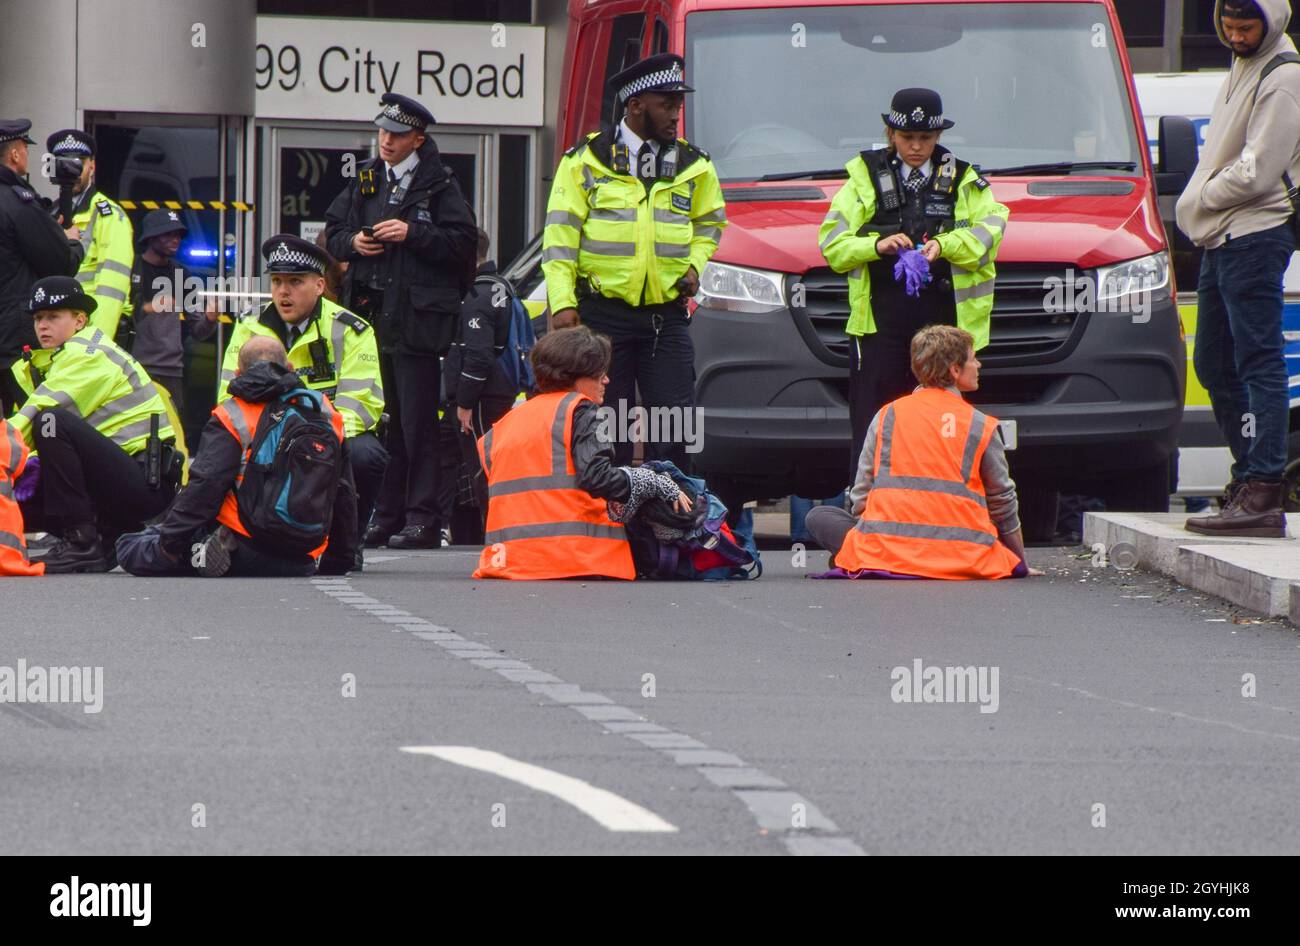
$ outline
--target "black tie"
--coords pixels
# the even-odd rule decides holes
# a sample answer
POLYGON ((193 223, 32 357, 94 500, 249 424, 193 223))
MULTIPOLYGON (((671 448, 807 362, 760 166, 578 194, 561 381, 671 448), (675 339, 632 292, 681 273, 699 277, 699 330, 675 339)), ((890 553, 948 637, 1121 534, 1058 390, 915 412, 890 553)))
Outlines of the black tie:
POLYGON ((925 178, 919 168, 912 168, 904 184, 905 187, 914 195, 919 192, 925 182, 925 178))

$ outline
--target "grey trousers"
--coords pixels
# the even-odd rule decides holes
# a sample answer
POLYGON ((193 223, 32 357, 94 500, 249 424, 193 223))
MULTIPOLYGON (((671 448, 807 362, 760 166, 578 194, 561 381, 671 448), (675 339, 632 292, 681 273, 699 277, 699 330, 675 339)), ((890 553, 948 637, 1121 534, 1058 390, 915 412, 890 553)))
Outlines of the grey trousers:
POLYGON ((808 512, 805 522, 805 527, 808 532, 819 545, 833 554, 840 549, 848 532, 852 529, 858 519, 841 507, 823 505, 814 507, 808 512))

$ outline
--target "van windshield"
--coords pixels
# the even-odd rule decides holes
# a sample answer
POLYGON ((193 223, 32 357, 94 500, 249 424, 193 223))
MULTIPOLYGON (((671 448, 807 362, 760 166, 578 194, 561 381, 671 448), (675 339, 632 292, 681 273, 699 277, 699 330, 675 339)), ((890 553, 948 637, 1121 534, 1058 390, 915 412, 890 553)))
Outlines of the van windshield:
POLYGON ((924 3, 693 12, 686 19, 687 80, 699 91, 686 97, 686 137, 710 153, 723 180, 752 180, 841 168, 857 151, 884 146, 883 114, 897 89, 920 86, 938 90, 953 128, 943 133, 942 143, 961 158, 989 169, 1058 164, 1053 173, 1141 174, 1141 157, 1116 41, 1101 3, 924 3))

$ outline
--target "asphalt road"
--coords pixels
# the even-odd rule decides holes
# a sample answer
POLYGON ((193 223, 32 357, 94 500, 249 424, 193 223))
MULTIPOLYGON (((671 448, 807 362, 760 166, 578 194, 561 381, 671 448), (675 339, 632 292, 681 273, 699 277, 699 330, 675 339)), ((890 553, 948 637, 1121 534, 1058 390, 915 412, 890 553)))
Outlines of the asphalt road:
POLYGON ((86 714, 79 704, 0 704, 0 851, 17 854, 276 853, 847 853, 1294 854, 1300 851, 1300 634, 1282 622, 1246 622, 1227 606, 1153 576, 1095 570, 1080 549, 1032 549, 1047 577, 1004 583, 806 581, 825 553, 796 568, 789 552, 765 552, 765 577, 753 583, 515 583, 470 581, 475 551, 373 552, 365 574, 342 580, 136 579, 120 574, 5 581, 1 589, 0 667, 102 666, 102 712, 86 714), (893 668, 921 666, 998 668, 996 713, 975 703, 898 702, 893 668), (496 759, 493 772, 462 765, 466 759, 496 759), (1255 696, 1243 696, 1243 674, 1255 674, 1255 696))

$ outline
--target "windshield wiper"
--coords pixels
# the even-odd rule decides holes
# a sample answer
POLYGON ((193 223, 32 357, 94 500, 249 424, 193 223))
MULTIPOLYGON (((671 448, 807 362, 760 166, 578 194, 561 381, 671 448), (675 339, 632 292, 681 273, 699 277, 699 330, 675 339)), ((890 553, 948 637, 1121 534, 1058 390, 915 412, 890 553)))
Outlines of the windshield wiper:
POLYGON ((766 174, 756 178, 756 182, 768 182, 804 179, 835 178, 843 178, 848 176, 847 171, 843 166, 835 169, 785 172, 766 174))
POLYGON ((997 168, 977 168, 981 173, 987 175, 1038 174, 1066 173, 1076 170, 1094 170, 1115 169, 1131 171, 1136 169, 1138 163, 1130 161, 1091 161, 1087 162, 1065 162, 1030 164, 997 168))

